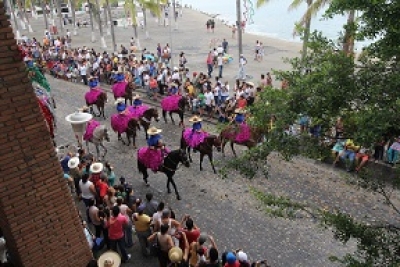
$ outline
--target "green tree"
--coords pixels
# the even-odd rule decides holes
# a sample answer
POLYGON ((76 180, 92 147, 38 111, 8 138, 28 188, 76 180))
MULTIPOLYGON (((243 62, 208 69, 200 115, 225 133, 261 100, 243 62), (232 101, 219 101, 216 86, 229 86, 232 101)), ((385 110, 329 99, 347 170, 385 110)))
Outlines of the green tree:
MULTIPOLYGON (((366 55, 356 60, 339 49, 341 45, 328 40, 319 33, 314 32, 310 36, 308 47, 309 52, 304 59, 298 58, 289 59, 292 69, 288 71, 275 71, 277 76, 288 81, 290 89, 280 90, 266 87, 250 111, 251 116, 249 123, 261 129, 269 129, 269 117, 274 114, 277 118, 274 129, 269 131, 261 145, 244 153, 243 156, 227 163, 223 169, 225 175, 233 169, 251 178, 256 177, 259 173, 268 174, 267 164, 268 156, 274 150, 289 160, 296 155, 318 158, 329 156, 331 147, 326 146, 326 139, 333 135, 330 130, 339 115, 345 119, 345 135, 355 140, 356 144, 369 148, 384 134, 399 135, 400 129, 398 123, 400 107, 400 77, 397 72, 400 68, 398 61, 386 61, 370 58, 366 55), (287 133, 288 126, 296 124, 301 114, 307 114, 313 123, 321 126, 321 138, 311 137, 307 134, 293 136, 287 133), (308 71, 303 71, 305 65, 308 71)), ((355 254, 348 254, 343 258, 331 257, 345 266, 369 267, 376 266, 400 266, 400 226, 397 222, 400 217, 400 209, 393 204, 390 193, 399 183, 400 179, 397 172, 392 185, 387 185, 382 182, 377 182, 376 171, 365 170, 358 175, 360 185, 381 195, 392 209, 394 214, 393 221, 384 221, 373 224, 354 219, 350 214, 345 214, 339 209, 333 213, 319 209, 314 211, 315 216, 325 227, 332 227, 335 237, 345 243, 351 240, 358 242, 355 254)), ((274 197, 274 202, 282 202, 287 209, 289 201, 274 197)), ((264 201, 273 199, 270 197, 263 197, 264 201)))

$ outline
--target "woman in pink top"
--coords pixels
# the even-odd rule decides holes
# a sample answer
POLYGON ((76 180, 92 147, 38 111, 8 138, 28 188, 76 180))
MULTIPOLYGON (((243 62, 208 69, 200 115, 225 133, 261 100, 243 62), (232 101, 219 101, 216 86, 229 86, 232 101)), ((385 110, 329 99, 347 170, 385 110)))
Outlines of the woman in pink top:
POLYGON ((108 230, 108 235, 110 244, 110 248, 118 253, 117 246, 120 251, 123 263, 127 261, 131 258, 131 255, 126 252, 124 236, 124 228, 128 225, 128 221, 126 216, 121 214, 119 206, 114 206, 112 209, 112 216, 108 217, 105 226, 108 230))

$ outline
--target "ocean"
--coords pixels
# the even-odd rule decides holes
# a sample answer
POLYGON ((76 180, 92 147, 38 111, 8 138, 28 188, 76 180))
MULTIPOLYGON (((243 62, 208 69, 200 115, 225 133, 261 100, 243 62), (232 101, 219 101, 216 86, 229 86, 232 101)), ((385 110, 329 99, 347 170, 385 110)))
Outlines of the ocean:
MULTIPOLYGON (((302 16, 307 8, 306 3, 297 9, 288 11, 288 8, 292 0, 272 0, 264 6, 258 9, 256 7, 256 0, 241 0, 242 4, 242 14, 246 10, 244 6, 245 2, 247 7, 248 13, 253 13, 253 15, 248 17, 246 31, 255 34, 268 36, 274 38, 295 42, 301 42, 300 37, 293 37, 294 25, 302 16)), ((194 9, 206 12, 210 14, 219 14, 217 18, 229 22, 229 24, 234 24, 236 20, 236 0, 177 0, 177 2, 190 6, 194 9)), ((312 19, 311 25, 313 30, 321 31, 327 38, 335 40, 340 36, 339 33, 343 30, 343 26, 346 22, 346 17, 342 16, 336 16, 331 19, 324 19, 322 16, 325 10, 324 9, 312 19)), ((362 47, 368 44, 368 42, 359 42, 355 44, 356 52, 360 52, 362 47)))

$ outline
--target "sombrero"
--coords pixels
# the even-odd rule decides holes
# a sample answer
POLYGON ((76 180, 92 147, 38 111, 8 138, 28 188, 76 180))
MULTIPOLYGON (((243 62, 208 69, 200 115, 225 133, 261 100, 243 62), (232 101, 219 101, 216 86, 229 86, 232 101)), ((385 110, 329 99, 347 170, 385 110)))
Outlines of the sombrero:
POLYGON ((100 173, 103 169, 104 165, 101 163, 99 162, 95 162, 97 163, 93 163, 90 167, 90 172, 96 174, 96 173, 100 173))
POLYGON ((108 251, 100 255, 100 256, 97 262, 99 267, 119 267, 121 263, 121 258, 119 254, 113 251, 108 251))
POLYGON ((123 103, 125 103, 125 99, 123 98, 117 98, 117 99, 114 104, 117 105, 123 103))
POLYGON ((70 169, 76 168, 79 164, 80 161, 78 157, 73 157, 69 159, 68 164, 68 168, 72 168, 70 169))
POLYGON ((236 114, 245 114, 246 112, 244 109, 240 108, 237 109, 233 112, 236 114))
POLYGON ((173 263, 177 263, 181 261, 183 256, 183 254, 182 250, 178 247, 174 246, 176 247, 171 248, 168 253, 169 260, 173 263))
POLYGON ((254 87, 254 83, 252 82, 246 82, 246 84, 252 87, 254 87))
POLYGON ((154 135, 158 134, 162 132, 162 130, 155 127, 152 127, 148 129, 147 134, 150 135, 154 135))
POLYGON ((189 122, 193 122, 194 123, 199 122, 203 121, 201 120, 203 119, 198 116, 196 115, 192 117, 189 119, 189 122))

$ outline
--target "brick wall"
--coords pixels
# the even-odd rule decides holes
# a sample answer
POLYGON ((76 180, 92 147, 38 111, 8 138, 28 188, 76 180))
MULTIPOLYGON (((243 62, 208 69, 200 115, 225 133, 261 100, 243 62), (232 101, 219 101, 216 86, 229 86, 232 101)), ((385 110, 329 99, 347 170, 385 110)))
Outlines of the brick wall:
POLYGON ((62 171, 55 154, 51 139, 26 72, 24 64, 19 54, 13 32, 5 13, 3 2, 0 2, 0 226, 4 232, 9 250, 16 260, 17 266, 31 267, 54 266, 67 267, 84 267, 91 258, 91 253, 84 235, 73 200, 69 193, 66 182, 62 176, 62 171))

